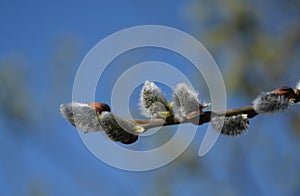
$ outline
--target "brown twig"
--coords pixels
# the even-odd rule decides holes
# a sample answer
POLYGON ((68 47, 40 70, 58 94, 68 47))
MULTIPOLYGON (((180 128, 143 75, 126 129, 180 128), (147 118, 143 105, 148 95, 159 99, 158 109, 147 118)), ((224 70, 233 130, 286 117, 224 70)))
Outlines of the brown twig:
POLYGON ((192 123, 196 125, 202 125, 202 124, 210 122, 211 117, 212 115, 216 115, 223 116, 223 115, 227 116, 231 116, 239 114, 247 114, 248 118, 252 118, 256 116, 257 114, 253 108, 252 106, 247 106, 245 107, 236 108, 232 109, 229 109, 225 111, 221 111, 215 112, 209 111, 201 112, 197 111, 192 113, 193 114, 188 116, 190 117, 181 122, 176 118, 174 117, 167 118, 166 120, 162 119, 141 120, 138 119, 134 120, 129 120, 131 121, 138 125, 143 127, 146 130, 152 128, 164 126, 176 125, 181 124, 188 123, 192 123))
MULTIPOLYGON (((228 109, 224 111, 216 111, 218 112, 206 111, 202 112, 201 110, 193 112, 187 116, 185 120, 180 122, 177 118, 173 117, 170 117, 164 120, 164 119, 139 120, 129 120, 134 123, 135 123, 140 126, 141 126, 146 130, 157 127, 175 125, 187 123, 191 123, 197 125, 202 125, 202 124, 210 122, 211 118, 214 115, 225 116, 231 116, 241 114, 247 114, 248 119, 249 118, 253 118, 259 114, 254 110, 253 106, 247 106, 243 107, 230 109, 228 109)), ((289 87, 284 87, 277 89, 273 90, 273 92, 286 96, 294 100, 294 104, 300 102, 300 90, 298 89, 293 89, 289 87)))

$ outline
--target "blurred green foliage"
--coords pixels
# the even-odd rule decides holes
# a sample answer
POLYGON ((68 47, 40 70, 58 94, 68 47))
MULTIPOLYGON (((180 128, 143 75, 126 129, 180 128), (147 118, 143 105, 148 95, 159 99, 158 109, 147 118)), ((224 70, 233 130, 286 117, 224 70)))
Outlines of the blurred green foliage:
MULTIPOLYGON (((245 0, 241 1, 226 0, 224 1, 214 1, 209 3, 202 1, 195 1, 191 7, 198 23, 203 24, 208 24, 201 28, 199 38, 212 53, 216 59, 219 66, 227 68, 224 71, 226 75, 225 79, 226 85, 229 91, 237 91, 246 95, 256 95, 258 91, 271 89, 280 85, 285 84, 287 76, 291 75, 290 71, 294 70, 299 67, 297 58, 300 52, 300 25, 299 27, 300 8, 294 6, 299 4, 294 1, 286 1, 282 2, 278 1, 258 1, 254 2, 245 0), (205 22, 210 20, 210 23, 205 22), (224 55, 226 60, 224 62, 224 55)), ((298 77, 293 75, 294 83, 297 81, 298 77)))
MULTIPOLYGON (((10 58, 0 62, 0 114, 5 123, 9 126, 12 126, 13 130, 20 130, 20 128, 24 126, 28 127, 31 122, 30 113, 32 112, 30 107, 31 101, 31 94, 28 81, 28 71, 23 61, 17 61, 18 57, 16 56, 10 58)), ((26 130, 25 128, 21 130, 26 130)))

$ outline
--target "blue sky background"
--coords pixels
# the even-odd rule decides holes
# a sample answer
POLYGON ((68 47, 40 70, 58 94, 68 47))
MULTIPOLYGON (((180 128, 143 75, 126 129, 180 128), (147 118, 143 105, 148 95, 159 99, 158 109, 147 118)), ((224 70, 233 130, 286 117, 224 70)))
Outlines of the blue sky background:
MULTIPOLYGON (((71 102, 73 81, 78 67, 86 54, 98 41, 115 32, 132 26, 150 24, 170 26, 186 32, 196 37, 208 48, 224 75, 229 107, 236 107, 249 104, 262 91, 286 85, 294 86, 299 79, 300 29, 298 22, 300 17, 300 1, 242 1, 238 3, 233 1, 174 1, 168 0, 147 2, 134 0, 118 1, 26 1, 1 0, 0 5, 0 123, 0 195, 84 195, 203 195, 296 195, 300 194, 299 121, 299 105, 284 113, 266 116, 259 116, 251 121, 249 132, 242 136, 235 138, 221 136, 212 150, 205 157, 198 157, 197 153, 207 125, 198 128, 198 133, 190 147, 176 160, 164 167, 146 172, 128 172, 111 167, 100 161, 90 153, 81 140, 76 130, 62 118, 58 109, 60 104, 71 102)), ((194 87, 201 92, 200 98, 209 101, 209 96, 205 84, 189 63, 180 57, 166 51, 151 49, 134 50, 118 57, 107 71, 106 83, 99 82, 96 97, 98 101, 110 102, 110 94, 101 93, 112 88, 114 78, 125 68, 143 61, 154 60, 170 63, 189 76, 195 82, 194 87)), ((141 147, 156 145, 173 135, 177 128, 168 127, 155 135, 144 139, 141 147)), ((133 94, 130 106, 132 114, 138 116, 135 102, 138 98, 138 88, 133 94)), ((168 96, 170 91, 166 88, 168 96)))

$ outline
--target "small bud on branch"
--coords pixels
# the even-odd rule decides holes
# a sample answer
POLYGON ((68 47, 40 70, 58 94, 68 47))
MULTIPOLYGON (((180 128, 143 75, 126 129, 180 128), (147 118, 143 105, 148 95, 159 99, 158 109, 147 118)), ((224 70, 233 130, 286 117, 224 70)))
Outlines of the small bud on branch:
POLYGON ((270 92, 264 92, 259 95, 253 102, 253 105, 256 112, 261 113, 265 113, 280 112, 287 109, 292 105, 294 104, 296 97, 297 90, 295 88, 295 90, 289 87, 281 87, 283 88, 276 89, 270 92))
POLYGON ((173 100, 175 112, 175 117, 182 121, 186 120, 187 116, 191 113, 197 111, 202 112, 202 108, 204 108, 204 106, 203 106, 198 98, 198 93, 191 87, 183 83, 180 83, 175 87, 173 95, 173 100))
POLYGON ((140 108, 142 112, 143 115, 150 118, 162 118, 164 119, 173 115, 173 113, 169 103, 167 101, 165 97, 161 91, 153 82, 145 81, 144 85, 141 92, 140 104, 140 108))
POLYGON ((101 131, 102 129, 99 122, 97 115, 97 113, 100 114, 104 111, 110 111, 110 109, 108 105, 103 103, 92 103, 86 104, 75 102, 71 102, 73 103, 65 104, 61 104, 60 107, 60 111, 63 116, 74 126, 80 129, 85 131, 85 133, 92 132, 101 131))
POLYGON ((134 134, 142 132, 145 130, 142 127, 138 126, 131 122, 123 119, 109 112, 103 112, 99 118, 101 127, 102 127, 109 138, 115 141, 119 141, 125 144, 129 144, 133 143, 138 140, 138 136, 134 134))
POLYGON ((229 135, 234 136, 239 135, 247 131, 248 127, 249 127, 249 123, 248 119, 247 114, 237 114, 239 115, 227 116, 220 116, 214 115, 211 119, 211 123, 215 130, 219 131, 223 134, 225 135, 229 135))

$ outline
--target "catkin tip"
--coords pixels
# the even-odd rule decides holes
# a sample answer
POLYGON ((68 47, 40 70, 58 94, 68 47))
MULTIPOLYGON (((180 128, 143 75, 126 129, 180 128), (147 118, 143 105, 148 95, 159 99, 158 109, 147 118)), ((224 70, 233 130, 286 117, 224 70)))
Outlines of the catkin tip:
POLYGON ((102 130, 99 121, 96 111, 86 104, 75 102, 71 102, 73 103, 65 104, 61 104, 60 107, 60 111, 64 118, 74 126, 79 129, 84 131, 85 133, 89 132, 93 132, 102 130))
POLYGON ((300 90, 300 79, 296 86, 296 89, 300 90))

